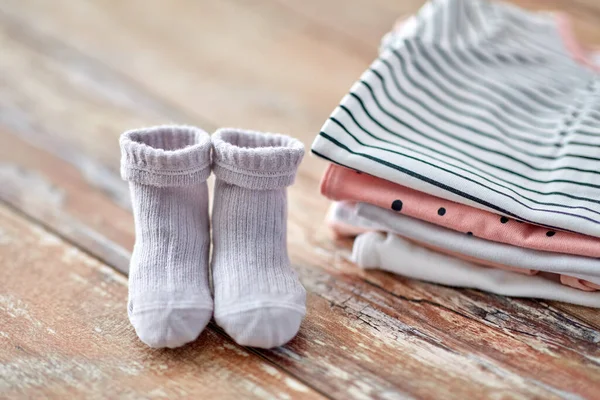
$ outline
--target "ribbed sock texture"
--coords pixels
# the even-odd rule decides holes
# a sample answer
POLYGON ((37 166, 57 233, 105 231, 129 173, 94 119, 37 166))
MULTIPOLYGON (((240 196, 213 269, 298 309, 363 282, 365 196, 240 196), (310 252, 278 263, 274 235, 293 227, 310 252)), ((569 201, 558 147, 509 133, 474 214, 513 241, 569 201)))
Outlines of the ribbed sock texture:
POLYGON ((213 134, 213 170, 217 178, 215 185, 213 213, 213 252, 212 265, 215 300, 215 320, 238 344, 256 347, 269 348, 283 345, 295 336, 305 313, 306 293, 290 265, 286 244, 287 212, 286 187, 292 184, 298 167, 304 154, 303 144, 287 136, 229 129, 222 129, 213 134))
POLYGON ((211 318, 213 305, 208 282, 208 253, 210 245, 207 178, 210 173, 210 138, 208 134, 196 128, 180 126, 161 126, 152 128, 130 131, 123 134, 120 141, 122 153, 121 171, 123 178, 129 181, 135 222, 136 240, 130 264, 128 314, 139 338, 150 347, 177 347, 196 339, 211 318))

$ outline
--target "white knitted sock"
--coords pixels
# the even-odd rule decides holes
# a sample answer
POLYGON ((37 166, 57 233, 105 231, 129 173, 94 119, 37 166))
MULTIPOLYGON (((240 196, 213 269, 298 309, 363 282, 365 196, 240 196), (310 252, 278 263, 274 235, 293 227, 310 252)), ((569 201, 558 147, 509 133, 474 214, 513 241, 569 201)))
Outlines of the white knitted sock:
POLYGON ((283 345, 295 336, 305 313, 306 293, 290 265, 286 247, 287 205, 286 187, 293 183, 296 171, 305 151, 301 142, 287 136, 229 129, 221 129, 213 135, 213 170, 217 179, 215 184, 213 214, 213 253, 212 264, 215 300, 215 320, 238 344, 256 347, 269 348, 283 345))
POLYGON ((208 210, 208 193, 206 180, 210 173, 210 136, 198 128, 179 126, 160 126, 152 128, 129 131, 122 135, 120 141, 122 154, 121 171, 123 179, 129 181, 135 221, 136 239, 130 265, 128 314, 139 338, 150 347, 177 347, 196 339, 211 318, 213 305, 208 282, 208 253, 210 242, 208 210))

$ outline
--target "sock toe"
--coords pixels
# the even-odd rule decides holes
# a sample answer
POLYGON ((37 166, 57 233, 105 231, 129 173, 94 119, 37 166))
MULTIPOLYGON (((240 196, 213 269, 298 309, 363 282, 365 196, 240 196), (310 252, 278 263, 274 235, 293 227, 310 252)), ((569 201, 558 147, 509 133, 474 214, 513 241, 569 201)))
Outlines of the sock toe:
POLYGON ((140 310, 130 315, 130 320, 135 329, 140 340, 149 346, 155 348, 173 348, 181 346, 196 339, 210 321, 212 314, 211 310, 199 308, 161 309, 153 308, 152 309, 140 310))
POLYGON ((271 348, 283 345, 292 339, 297 333, 305 313, 305 311, 281 307, 264 307, 237 312, 233 312, 218 316, 215 315, 216 322, 220 326, 239 344, 245 346, 263 348, 271 348))

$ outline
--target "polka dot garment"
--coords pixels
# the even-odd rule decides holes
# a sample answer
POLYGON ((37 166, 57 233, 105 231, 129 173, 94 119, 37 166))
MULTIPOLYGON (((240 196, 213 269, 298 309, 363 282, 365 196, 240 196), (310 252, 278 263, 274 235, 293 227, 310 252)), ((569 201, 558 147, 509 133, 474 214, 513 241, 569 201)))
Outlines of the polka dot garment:
POLYGON ((511 218, 432 196, 364 173, 360 173, 337 165, 330 164, 321 183, 321 193, 333 201, 344 201, 365 202, 467 234, 492 241, 538 250, 600 258, 600 238, 568 232, 558 231, 527 223, 511 218))

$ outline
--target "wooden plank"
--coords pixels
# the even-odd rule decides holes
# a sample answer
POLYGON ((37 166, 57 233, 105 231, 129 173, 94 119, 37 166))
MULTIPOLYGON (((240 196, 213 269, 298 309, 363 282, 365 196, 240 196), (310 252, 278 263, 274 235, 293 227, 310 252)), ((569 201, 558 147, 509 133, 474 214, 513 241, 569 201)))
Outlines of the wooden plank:
MULTIPOLYGON (((279 18, 278 10, 254 8, 249 5, 227 1, 214 2, 181 0, 170 2, 170 14, 178 20, 176 25, 171 18, 164 18, 163 2, 153 1, 135 1, 71 2, 64 0, 51 6, 45 1, 22 2, 8 0, 2 8, 4 24, 12 23, 19 30, 15 36, 34 36, 48 42, 53 38, 82 54, 101 59, 103 63, 170 104, 177 104, 185 113, 216 125, 223 123, 234 126, 245 126, 268 131, 283 131, 301 138, 308 144, 349 86, 370 62, 371 55, 365 59, 328 45, 321 40, 306 34, 310 24, 301 19, 279 18)), ((38 45, 39 52, 56 52, 52 46, 38 45)))
MULTIPOLYGON (((318 233, 311 243, 320 250, 318 254, 324 257, 321 263, 313 257, 309 260, 305 253, 299 252, 294 255, 302 263, 317 263, 333 275, 336 283, 340 284, 350 276, 361 276, 367 283, 365 287, 357 283, 347 285, 361 304, 357 309, 368 310, 374 303, 381 307, 384 301, 380 298, 377 290, 369 290, 369 284, 395 295, 386 314, 395 315, 394 319, 425 334, 437 337, 438 343, 444 343, 450 348, 460 352, 461 344, 448 345, 452 337, 463 343, 472 357, 491 358, 500 362, 503 367, 518 372, 523 378, 530 377, 536 378, 529 384, 539 384, 568 391, 575 389, 575 393, 593 396, 600 378, 600 348, 600 333, 598 329, 575 317, 535 300, 521 300, 492 295, 472 290, 457 290, 441 286, 410 280, 379 271, 364 272, 345 260, 349 255, 348 242, 342 247, 333 245, 329 239, 318 240, 318 233), (558 372, 564 368, 577 370, 583 374, 579 378, 563 376, 558 372), (426 326, 431 324, 433 331, 454 332, 444 339, 428 330, 426 326), (515 355, 527 348, 530 354, 522 357, 515 355), (585 387, 584 392, 577 392, 585 387), (493 328, 488 330, 482 326, 493 328)), ((374 317, 375 329, 390 329, 385 322, 374 317)), ((597 315, 599 311, 570 305, 571 309, 587 310, 591 314, 597 315)), ((391 301, 388 295, 385 301, 391 301)))
MULTIPOLYGON (((551 312, 536 302, 517 301, 478 293, 473 294, 402 279, 383 273, 363 274, 343 260, 343 252, 324 237, 322 229, 304 236, 308 243, 294 244, 301 235, 291 233, 291 255, 309 293, 309 314, 298 337, 285 348, 259 352, 281 368, 294 374, 323 392, 338 398, 356 398, 401 392, 418 396, 433 396, 442 388, 455 391, 457 399, 474 390, 482 396, 512 390, 523 395, 551 397, 558 392, 588 394, 599 375, 598 348, 600 333, 577 319, 551 312), (385 359, 388 371, 383 377, 378 363, 385 359), (532 373, 527 369, 539 363, 545 366, 532 373), (452 333, 462 327, 460 338, 452 333), (563 379, 553 382, 558 372, 563 379)), ((79 234, 92 231, 98 236, 110 236, 85 249, 99 256, 121 246, 117 241, 130 247, 133 239, 131 214, 114 206, 106 195, 90 186, 75 168, 11 136, 0 130, 0 149, 8 149, 7 143, 12 142, 11 150, 1 152, 0 156, 14 170, 22 171, 20 175, 3 174, 4 180, 0 184, 0 197, 59 230, 76 222, 79 234), (55 203, 51 214, 39 211, 51 196, 69 200, 55 203), (120 224, 103 223, 110 216, 120 224), (94 209, 81 208, 80 204, 90 204, 94 209)), ((295 220, 291 230, 302 228, 308 233, 310 228, 295 220)))
POLYGON ((0 304, 0 396, 4 398, 191 398, 241 398, 274 399, 323 398, 318 393, 259 358, 224 339, 213 331, 207 330, 191 345, 171 351, 149 349, 139 342, 127 319, 126 310, 126 278, 109 267, 0 205, 0 304))
POLYGON ((19 134, 57 154, 91 173, 99 173, 98 180, 102 180, 103 172, 92 162, 99 162, 116 172, 118 165, 118 136, 123 130, 133 127, 160 123, 170 120, 186 122, 185 115, 164 103, 155 101, 142 90, 130 84, 119 75, 104 68, 95 68, 98 62, 58 44, 49 37, 27 35, 19 23, 6 19, 0 11, 0 46, 4 49, 0 62, 0 105, 1 109, 0 120, 4 125, 13 127, 19 134), (85 157, 81 154, 93 154, 94 158, 85 157), (45 56, 44 52, 51 53, 52 57, 45 56), (77 136, 72 132, 81 132, 77 136))
POLYGON ((119 246, 115 246, 113 240, 124 244, 130 249, 133 245, 133 218, 129 212, 112 201, 104 201, 105 193, 100 189, 89 185, 85 179, 76 168, 22 141, 8 135, 4 128, 0 126, 0 185, 2 189, 2 200, 53 229, 64 238, 84 249, 125 273, 128 271, 129 253, 119 246), (72 193, 78 193, 77 198, 73 199, 72 193), (63 209, 69 209, 69 214, 64 213, 63 209), (84 219, 87 225, 78 221, 84 219), (45 171, 41 175, 38 171, 45 171))
POLYGON ((582 307, 576 305, 564 303, 554 302, 549 302, 553 307, 569 315, 574 316, 580 320, 592 326, 597 330, 600 330, 600 313, 597 309, 582 307))
MULTIPOLYGON (((383 1, 361 0, 353 1, 351 7, 346 0, 330 0, 326 1, 312 0, 305 0, 301 2, 290 0, 277 0, 277 2, 289 9, 289 11, 309 20, 314 24, 316 33, 314 34, 333 45, 342 46, 349 51, 357 53, 374 59, 382 37, 391 30, 398 19, 412 15, 424 4, 425 0, 383 1)), ((257 2, 263 7, 270 2, 258 0, 257 2)))

